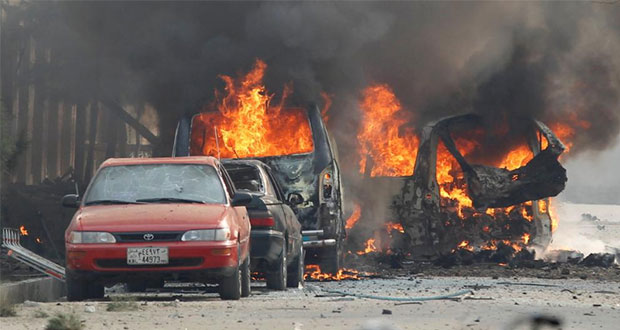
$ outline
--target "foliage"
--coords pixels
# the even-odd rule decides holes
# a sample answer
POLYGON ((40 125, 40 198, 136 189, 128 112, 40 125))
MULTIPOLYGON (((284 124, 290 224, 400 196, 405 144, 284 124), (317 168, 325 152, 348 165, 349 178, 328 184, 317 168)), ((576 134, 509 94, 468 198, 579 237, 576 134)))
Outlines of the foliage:
POLYGON ((12 304, 8 304, 3 302, 3 303, 0 304, 0 317, 13 317, 17 315, 16 311, 15 310, 15 306, 12 304))
POLYGON ((85 328, 82 322, 74 313, 68 314, 63 313, 58 313, 52 318, 48 322, 44 330, 81 330, 85 328))

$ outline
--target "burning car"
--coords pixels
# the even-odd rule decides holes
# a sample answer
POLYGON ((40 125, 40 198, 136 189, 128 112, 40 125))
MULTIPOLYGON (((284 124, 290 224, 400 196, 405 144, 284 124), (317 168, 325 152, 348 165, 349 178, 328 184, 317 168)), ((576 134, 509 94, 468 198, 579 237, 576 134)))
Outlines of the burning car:
POLYGON ((500 244, 507 245, 518 251, 526 245, 544 248, 549 244, 553 225, 549 207, 549 197, 555 196, 563 190, 567 179, 565 170, 557 159, 566 148, 553 132, 539 120, 529 120, 526 125, 527 129, 509 144, 500 143, 495 146, 499 151, 489 153, 484 151, 485 137, 489 136, 482 117, 472 114, 446 118, 427 125, 422 132, 417 150, 414 170, 412 176, 368 178, 377 186, 401 187, 393 195, 388 221, 400 222, 409 239, 407 248, 417 258, 433 258, 457 249, 495 249, 500 244))
POLYGON ((200 113, 182 118, 178 123, 172 155, 179 156, 209 155, 225 159, 257 159, 270 166, 288 201, 294 193, 303 197, 293 208, 304 230, 304 246, 307 252, 306 263, 320 263, 322 270, 335 274, 342 266, 344 255, 343 241, 346 235, 344 226, 342 188, 336 146, 326 128, 319 110, 314 104, 306 108, 285 106, 285 99, 291 89, 285 88, 281 102, 272 102, 273 95, 267 92, 262 82, 266 64, 258 59, 253 69, 239 80, 226 76, 220 76, 226 84, 225 95, 216 92, 216 100, 200 113))
MULTIPOLYGON (((551 198, 563 191, 567 179, 565 170, 557 160, 567 148, 548 126, 532 118, 513 118, 509 120, 494 120, 475 114, 468 114, 449 117, 427 124, 419 133, 411 124, 411 114, 402 110, 400 103, 389 86, 380 84, 365 88, 360 104, 363 116, 358 134, 361 180, 355 212, 347 221, 346 227, 350 230, 348 248, 360 255, 375 251, 392 252, 396 250, 411 254, 415 258, 433 259, 460 249, 472 251, 495 250, 501 245, 518 252, 525 247, 547 248, 555 225, 552 215, 551 198), (372 187, 372 193, 366 193, 366 187, 372 187)), ((555 124, 557 130, 564 135, 570 135, 571 131, 555 124)))
POLYGON ((226 160, 223 164, 230 176, 236 189, 247 192, 252 195, 253 199, 251 203, 246 206, 250 219, 251 227, 251 271, 265 274, 267 288, 278 290, 283 290, 287 287, 297 287, 304 281, 304 252, 301 231, 301 226, 289 203, 294 206, 303 200, 299 194, 292 193, 291 201, 287 201, 279 185, 275 179, 269 167, 257 160, 226 160))
POLYGON ((174 280, 219 284, 219 292, 222 299, 236 299, 250 294, 250 249, 249 244, 250 224, 245 206, 253 199, 246 193, 236 191, 225 170, 214 157, 188 157, 187 158, 109 159, 103 163, 87 189, 83 199, 79 201, 77 195, 66 195, 62 202, 64 206, 78 208, 65 233, 67 299, 71 301, 104 297, 104 286, 118 283, 132 283, 174 280))

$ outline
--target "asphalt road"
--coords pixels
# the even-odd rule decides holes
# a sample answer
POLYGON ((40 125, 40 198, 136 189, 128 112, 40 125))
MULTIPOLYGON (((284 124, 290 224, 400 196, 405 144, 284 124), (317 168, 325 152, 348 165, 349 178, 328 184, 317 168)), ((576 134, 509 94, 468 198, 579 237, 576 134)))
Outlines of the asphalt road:
POLYGON ((290 289, 285 292, 266 291, 260 282, 254 286, 253 296, 239 301, 221 301, 215 293, 206 293, 185 288, 173 288, 171 292, 136 294, 110 293, 106 300, 75 303, 64 302, 20 304, 17 308, 18 317, 0 318, 1 329, 43 329, 49 318, 58 313, 73 313, 84 322, 86 329, 350 329, 531 329, 536 316, 545 316, 536 320, 545 323, 557 318, 563 329, 617 329, 620 322, 620 282, 572 279, 554 280, 521 278, 455 277, 422 277, 334 282, 309 282, 304 289, 290 289), (424 297, 440 295, 466 290, 473 291, 456 300, 442 300, 408 303, 335 295, 330 290, 345 291, 349 293, 390 297, 424 297), (108 304, 114 304, 109 299, 117 300, 128 298, 136 300, 128 304, 138 310, 107 311, 108 304), (42 310, 48 317, 36 317, 42 310))

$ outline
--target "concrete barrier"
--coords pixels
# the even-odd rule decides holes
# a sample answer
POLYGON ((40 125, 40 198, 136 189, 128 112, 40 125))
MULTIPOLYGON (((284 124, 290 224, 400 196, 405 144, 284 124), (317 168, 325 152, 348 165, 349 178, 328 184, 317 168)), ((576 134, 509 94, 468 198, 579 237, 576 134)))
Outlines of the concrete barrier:
POLYGON ((24 302, 26 300, 44 302, 55 301, 66 295, 66 288, 65 283, 50 277, 33 279, 16 282, 6 283, 0 284, 0 301, 4 303, 15 304, 24 302))

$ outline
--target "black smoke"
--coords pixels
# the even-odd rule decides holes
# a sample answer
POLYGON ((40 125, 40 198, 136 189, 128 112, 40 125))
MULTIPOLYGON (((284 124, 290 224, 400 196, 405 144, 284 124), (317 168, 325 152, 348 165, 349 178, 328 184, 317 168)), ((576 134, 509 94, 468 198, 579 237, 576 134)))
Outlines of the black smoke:
MULTIPOLYGON (((293 103, 320 101, 319 92, 324 91, 334 96, 328 125, 340 143, 343 158, 357 162, 355 133, 360 117, 357 104, 362 88, 373 83, 386 83, 393 87, 405 110, 414 113, 411 125, 419 128, 430 121, 448 115, 475 111, 493 121, 534 116, 547 122, 566 120, 574 112, 578 119, 589 122, 591 127, 578 131, 572 155, 586 149, 605 149, 620 131, 619 91, 620 78, 620 5, 599 3, 350 2, 62 2, 20 2, 21 10, 8 10, 3 26, 15 19, 25 19, 39 45, 51 49, 53 90, 64 98, 84 102, 105 96, 124 102, 150 102, 158 111, 164 144, 159 149, 160 154, 168 154, 176 121, 182 114, 196 112, 213 98, 215 88, 223 87, 218 74, 234 75, 249 70, 257 57, 269 64, 266 81, 269 91, 280 92, 285 83, 293 83, 293 103)), ((10 29, 2 28, 3 39, 15 37, 10 29)), ((6 2, 3 7, 16 7, 6 2)))

